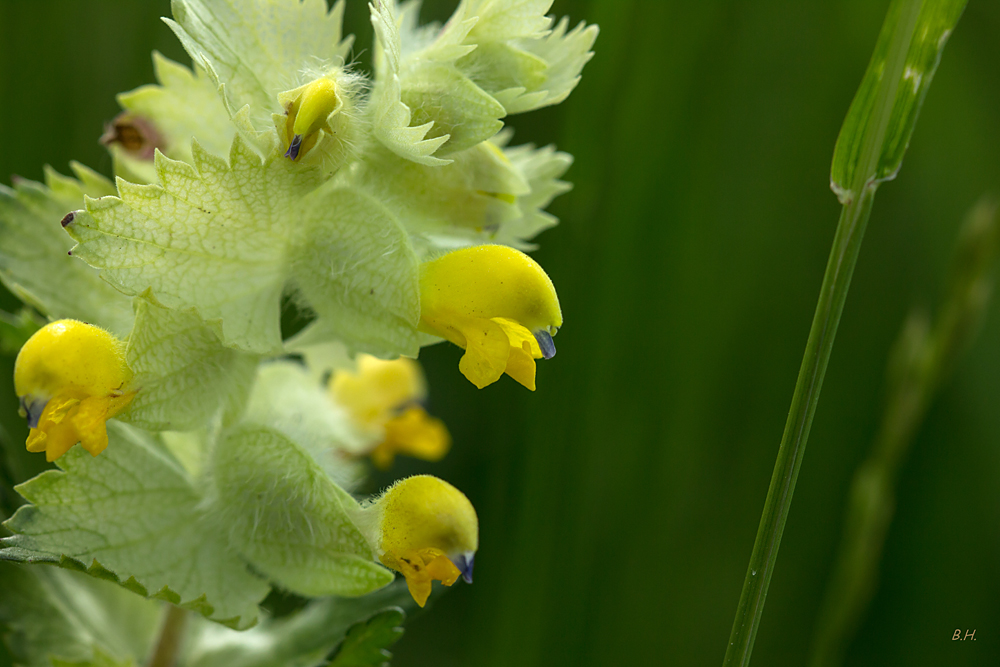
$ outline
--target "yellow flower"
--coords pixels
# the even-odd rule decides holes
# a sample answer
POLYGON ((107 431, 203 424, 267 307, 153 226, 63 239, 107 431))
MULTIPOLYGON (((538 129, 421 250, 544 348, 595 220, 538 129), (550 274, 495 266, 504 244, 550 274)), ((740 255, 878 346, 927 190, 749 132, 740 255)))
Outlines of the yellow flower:
POLYGON ((389 469, 397 453, 431 461, 441 460, 449 449, 451 442, 450 436, 443 422, 428 415, 420 403, 427 398, 426 384, 419 364, 412 359, 404 358, 387 361, 363 354, 358 356, 356 372, 341 370, 334 374, 330 382, 330 391, 334 401, 346 409, 356 427, 380 442, 370 454, 374 464, 381 469, 389 469))
POLYGON ((520 251, 501 245, 485 245, 458 250, 421 265, 421 330, 445 338, 466 349, 459 366, 462 373, 477 387, 482 388, 496 381, 505 372, 530 390, 535 390, 535 359, 553 357, 556 351, 552 338, 562 324, 562 315, 554 286, 544 270, 532 259, 520 251))
POLYGON ((78 442, 95 457, 108 445, 106 421, 124 409, 135 395, 128 387, 132 374, 125 361, 123 343, 101 328, 73 320, 58 320, 47 325, 35 333, 22 347, 15 362, 14 374, 15 390, 20 399, 22 416, 27 418, 30 429, 26 445, 30 452, 45 451, 47 460, 52 461, 63 455, 78 442))
POLYGON ((423 607, 432 589, 432 582, 437 580, 450 587, 460 577, 471 584, 475 553, 478 548, 478 520, 475 510, 466 496, 453 486, 435 477, 423 475, 408 478, 397 482, 376 501, 375 508, 379 515, 381 537, 378 547, 379 558, 384 565, 402 573, 406 579, 410 593, 419 606, 423 607))
POLYGON ((294 161, 309 151, 316 143, 321 129, 332 134, 333 130, 328 123, 328 119, 331 114, 342 110, 343 104, 335 79, 324 76, 279 96, 279 101, 285 106, 287 118, 283 128, 284 142, 288 147, 285 156, 294 161))

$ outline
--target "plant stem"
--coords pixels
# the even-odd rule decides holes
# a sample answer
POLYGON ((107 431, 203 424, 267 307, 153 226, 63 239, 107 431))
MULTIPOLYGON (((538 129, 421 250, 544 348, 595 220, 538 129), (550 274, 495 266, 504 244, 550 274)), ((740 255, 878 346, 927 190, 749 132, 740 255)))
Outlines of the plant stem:
MULTIPOLYGON (((879 168, 910 46, 924 0, 893 0, 879 42, 887 35, 889 41, 883 54, 877 44, 872 63, 877 57, 881 65, 869 115, 861 125, 850 125, 850 111, 838 141, 838 146, 845 140, 844 133, 861 133, 860 149, 851 173, 851 182, 834 184, 843 205, 776 462, 725 656, 724 667, 745 667, 749 662, 795 486, 836 334, 872 206, 875 192, 880 182, 894 177, 897 166, 881 175, 879 168)), ((876 75, 871 63, 865 79, 876 75)))
POLYGON ((146 667, 174 667, 183 638, 187 620, 188 612, 172 604, 168 606, 155 650, 146 667))
POLYGON ((873 202, 874 187, 864 187, 859 195, 844 206, 837 228, 793 397, 733 627, 724 663, 725 667, 748 664, 777 555, 780 542, 835 337, 873 202))

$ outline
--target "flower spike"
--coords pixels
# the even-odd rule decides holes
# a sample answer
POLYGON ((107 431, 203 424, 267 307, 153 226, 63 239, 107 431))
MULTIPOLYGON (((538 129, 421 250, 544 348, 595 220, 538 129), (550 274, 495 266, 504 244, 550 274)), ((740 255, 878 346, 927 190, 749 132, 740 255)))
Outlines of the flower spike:
POLYGON ((460 371, 477 387, 482 388, 496 381, 505 372, 530 390, 535 390, 535 359, 551 358, 556 352, 552 337, 562 324, 562 315, 554 286, 544 270, 532 259, 516 249, 498 245, 485 245, 457 250, 421 266, 421 330, 443 337, 467 350, 460 363, 460 371))
POLYGON ((58 320, 38 330, 24 345, 16 358, 14 373, 15 389, 20 401, 22 415, 27 418, 30 430, 26 445, 30 452, 45 451, 47 460, 52 461, 59 458, 78 442, 95 457, 108 446, 106 421, 123 410, 131 401, 136 392, 129 390, 132 373, 125 361, 124 346, 117 338, 101 328, 74 320, 58 320))
POLYGON ((384 565, 402 573, 406 579, 411 594, 419 606, 424 606, 432 588, 432 582, 436 580, 450 587, 460 576, 471 584, 474 555, 478 548, 478 520, 475 510, 466 496, 453 486, 433 476, 421 475, 399 481, 383 494, 371 508, 377 513, 380 536, 378 547, 379 558, 384 565))

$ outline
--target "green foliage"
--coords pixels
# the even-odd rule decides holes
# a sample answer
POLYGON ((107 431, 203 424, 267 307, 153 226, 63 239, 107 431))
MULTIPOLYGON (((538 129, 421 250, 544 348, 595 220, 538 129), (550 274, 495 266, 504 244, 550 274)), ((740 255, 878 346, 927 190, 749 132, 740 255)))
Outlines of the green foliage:
POLYGON ((846 117, 836 144, 831 175, 831 186, 844 205, 860 195, 860 188, 876 187, 879 183, 894 178, 898 172, 916 124, 918 114, 937 68, 945 45, 964 9, 967 0, 943 0, 936 2, 924 2, 920 0, 892 0, 871 60, 846 117))
POLYGON ((180 662, 183 667, 315 667, 325 664, 327 656, 340 644, 349 629, 361 619, 368 618, 384 610, 398 612, 399 608, 411 609, 413 605, 405 583, 401 580, 380 590, 359 598, 323 598, 312 601, 301 612, 282 618, 266 618, 258 625, 244 632, 237 632, 214 623, 198 622, 192 627, 188 643, 180 662))
POLYGON ((361 194, 330 186, 314 191, 322 176, 316 169, 300 167, 278 155, 262 161, 239 136, 233 142, 229 164, 195 146, 194 167, 161 157, 156 162, 161 185, 138 186, 120 182, 120 196, 89 201, 87 212, 78 213, 67 229, 80 243, 73 252, 102 271, 103 277, 129 295, 152 290, 148 297, 171 309, 193 306, 204 320, 220 319, 222 343, 253 354, 281 352, 280 317, 281 296, 291 279, 320 316, 317 325, 323 337, 341 336, 358 349, 383 354, 417 354, 415 324, 419 314, 416 259, 397 221, 375 201, 361 194), (327 216, 329 210, 338 210, 338 217, 327 216))
MULTIPOLYGON (((338 1, 329 11, 324 0, 263 0, 259 2, 242 2, 235 0, 172 0, 171 7, 174 20, 165 19, 196 64, 205 70, 213 81, 223 85, 228 104, 235 108, 250 107, 250 118, 270 118, 268 112, 282 112, 276 101, 277 94, 292 87, 287 82, 307 63, 344 63, 353 42, 353 37, 342 38, 343 0, 338 1)), ((266 122, 256 129, 263 130, 271 123, 266 122)))
POLYGON ((169 308, 195 307, 204 320, 221 319, 223 343, 254 353, 278 352, 281 348, 279 321, 280 298, 288 275, 288 227, 303 197, 317 184, 318 175, 313 170, 297 170, 285 159, 263 161, 238 137, 231 146, 230 163, 194 147, 194 166, 160 157, 156 165, 161 185, 137 186, 120 181, 119 196, 87 201, 87 211, 79 213, 66 228, 79 243, 73 252, 101 271, 104 278, 128 294, 137 295, 151 288, 154 299, 169 308))
POLYGON ((137 298, 136 302, 136 321, 126 349, 127 363, 135 374, 134 384, 138 391, 122 419, 145 429, 179 431, 199 429, 219 414, 230 421, 242 414, 257 365, 257 357, 222 346, 217 333, 191 310, 168 310, 144 298, 137 298))
POLYGON ((226 533, 200 508, 201 498, 188 474, 151 437, 137 430, 111 423, 108 449, 96 458, 76 447, 58 461, 61 471, 49 471, 16 488, 31 504, 20 508, 5 526, 17 534, 1 541, 0 559, 34 563, 53 563, 116 582, 141 595, 163 599, 233 627, 247 628, 257 620, 257 604, 268 593, 267 583, 252 574, 228 546, 226 533))
POLYGON ((392 656, 386 649, 398 640, 404 631, 401 625, 406 615, 401 609, 393 608, 384 610, 364 621, 358 622, 349 629, 343 641, 333 654, 327 667, 387 667, 392 656))
MULTIPOLYGON (((372 3, 377 72, 372 85, 346 61, 354 38, 342 36, 343 2, 329 9, 325 0, 173 0, 170 26, 194 61, 190 69, 154 53, 157 82, 118 96, 124 112, 106 134, 118 178, 114 184, 75 164, 76 181, 48 172, 45 185, 23 181, 0 191, 0 280, 44 317, 75 317, 109 328, 123 343, 131 373, 101 391, 132 400, 108 425, 109 446, 95 458, 74 447, 51 469, 16 487, 27 502, 3 525, 15 534, 2 540, 1 566, 23 585, 53 580, 75 586, 74 599, 85 600, 89 586, 126 596, 137 605, 135 624, 167 602, 196 613, 178 665, 336 665, 382 665, 399 633, 407 590, 379 560, 381 525, 349 491, 363 486, 372 436, 360 434, 325 389, 325 372, 351 354, 364 351, 387 359, 416 355, 433 337, 418 333, 420 261, 461 245, 497 241, 527 248, 532 237, 556 221, 541 210, 569 186, 559 180, 572 159, 552 148, 506 148, 510 133, 497 137, 504 115, 558 103, 577 85, 597 28, 552 26, 548 0, 502 3, 463 2, 449 24, 418 27, 418 3, 383 2, 372 3), (240 635, 256 623, 271 582, 296 595, 328 598, 240 635), (281 327, 282 305, 291 303, 310 320, 287 346, 281 327), (126 131, 140 130, 149 146, 131 151, 126 131), (303 353, 310 367, 285 358, 292 350, 303 353)), ((147 630, 135 630, 110 600, 92 602, 103 624, 131 629, 137 645, 118 646, 119 636, 82 633, 50 662, 64 667, 154 664, 147 630)), ((50 409, 29 442, 63 427, 100 434, 101 408, 75 409, 75 386, 56 390, 68 413, 50 409)), ((32 664, 48 660, 40 638, 49 627, 36 617, 30 592, 0 601, 4 620, 28 613, 16 632, 30 639, 32 664)), ((27 312, 0 325, 4 349, 14 353, 38 324, 27 312)), ((183 626, 184 613, 169 606, 163 637, 183 626)), ((52 587, 34 592, 39 605, 57 606, 52 587)), ((62 608, 50 614, 52 623, 74 623, 62 608)), ((91 360, 67 356, 84 371, 91 360)), ((33 405, 52 399, 47 387, 33 405)))
POLYGON ((308 453, 282 434, 268 428, 245 426, 224 434, 213 449, 210 466, 215 508, 228 532, 227 539, 255 568, 288 590, 306 596, 340 595, 353 596, 362 595, 391 583, 394 574, 374 561, 372 548, 351 518, 361 511, 355 500, 335 483, 308 453))
MULTIPOLYGON (((192 71, 154 51, 153 63, 158 85, 149 84, 118 96, 118 101, 127 112, 151 123, 158 144, 157 148, 168 157, 189 163, 193 161, 192 140, 196 135, 202 147, 214 154, 226 154, 237 131, 231 122, 228 111, 219 95, 218 84, 213 82, 199 66, 192 71)), ((118 169, 125 168, 129 174, 148 182, 156 181, 156 173, 153 161, 135 156, 113 144, 110 148, 118 164, 118 169)))
POLYGON ((342 488, 350 490, 356 487, 366 472, 365 467, 355 458, 366 453, 377 443, 370 442, 370 437, 358 432, 344 408, 332 401, 326 387, 310 368, 288 361, 276 361, 260 365, 246 411, 245 421, 278 431, 303 450, 342 488))
POLYGON ((933 5, 935 9, 919 0, 893 0, 868 71, 838 137, 831 182, 843 205, 823 281, 751 557, 726 652, 724 666, 745 666, 749 663, 809 435, 842 313, 879 182, 895 175, 906 150, 926 88, 918 85, 926 74, 928 86, 947 36, 961 13, 964 2, 933 5), (904 67, 915 47, 928 70, 904 67), (937 31, 934 51, 919 46, 937 31), (887 156, 895 161, 889 172, 881 173, 887 156), (916 85, 907 93, 906 84, 912 79, 916 85), (837 179, 843 170, 849 180, 837 179))
POLYGON ((73 244, 58 224, 67 214, 83 204, 84 196, 101 197, 114 193, 113 185, 101 176, 74 162, 72 166, 78 180, 61 176, 52 170, 46 170, 46 185, 24 180, 18 181, 13 189, 0 185, 0 264, 0 281, 17 296, 53 319, 74 318, 100 325, 119 335, 126 335, 131 328, 132 314, 128 299, 102 280, 94 269, 68 254, 73 244))
POLYGON ((295 223, 300 226, 290 258, 294 283, 317 315, 317 321, 299 341, 340 340, 353 349, 389 358, 405 355, 415 357, 419 350, 416 327, 420 314, 418 262, 408 236, 395 216, 377 200, 357 191, 335 187, 324 187, 316 192, 295 223), (329 211, 338 211, 336 216, 329 215, 329 211))
POLYGON ((121 587, 74 571, 48 566, 31 566, 0 562, 0 588, 4 593, 0 598, 0 623, 7 626, 5 640, 18 663, 30 667, 50 667, 54 664, 108 666, 138 663, 151 648, 163 609, 162 603, 144 599, 121 587))

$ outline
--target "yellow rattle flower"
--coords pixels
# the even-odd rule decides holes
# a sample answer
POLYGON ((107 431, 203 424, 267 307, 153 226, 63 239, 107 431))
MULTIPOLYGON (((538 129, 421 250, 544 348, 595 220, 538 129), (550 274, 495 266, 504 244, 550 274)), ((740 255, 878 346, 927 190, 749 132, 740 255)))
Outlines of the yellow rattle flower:
POLYGON ((474 556, 478 548, 478 520, 475 510, 466 496, 453 486, 435 477, 423 475, 407 478, 396 483, 376 501, 374 508, 378 515, 381 536, 377 549, 380 560, 386 566, 402 573, 406 579, 410 593, 419 606, 424 606, 432 588, 432 582, 436 580, 450 587, 460 576, 468 583, 472 583, 474 556))
POLYGON ((333 375, 329 384, 330 393, 335 402, 345 408, 357 428, 380 443, 369 453, 373 462, 380 469, 389 469, 397 453, 431 461, 437 461, 444 457, 451 445, 451 437, 442 421, 428 415, 420 403, 427 398, 426 384, 420 366, 415 360, 404 358, 388 361, 362 354, 357 357, 357 371, 340 370, 333 375))
POLYGON ((484 245, 458 250, 423 264, 421 268, 421 313, 420 330, 446 338, 466 350, 459 366, 462 373, 477 387, 482 388, 496 381, 505 372, 530 390, 535 390, 535 359, 553 357, 556 351, 552 338, 562 324, 562 316, 555 288, 542 267, 522 252, 506 246, 484 245))
POLYGON ((342 109, 343 103, 337 89, 337 85, 333 78, 324 76, 279 96, 279 100, 286 108, 287 119, 283 128, 284 141, 288 146, 285 156, 294 161, 306 153, 316 144, 321 129, 332 134, 333 130, 328 123, 328 119, 331 114, 342 109))
POLYGON ((48 461, 55 461, 78 442, 95 457, 108 446, 106 420, 117 414, 129 404, 135 393, 128 388, 133 374, 125 362, 123 343, 102 328, 73 320, 58 320, 47 325, 35 333, 22 347, 15 362, 14 373, 15 390, 20 400, 20 413, 27 418, 30 429, 26 445, 30 452, 45 452, 48 461))

